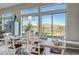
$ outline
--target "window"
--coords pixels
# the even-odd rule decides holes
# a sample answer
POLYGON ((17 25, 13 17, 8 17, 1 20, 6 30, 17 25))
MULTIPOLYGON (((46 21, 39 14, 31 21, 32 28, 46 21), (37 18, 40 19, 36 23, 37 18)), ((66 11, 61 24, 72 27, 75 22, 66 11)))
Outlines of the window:
POLYGON ((26 28, 27 29, 29 22, 27 16, 28 18, 28 15, 32 14, 32 16, 33 16, 31 21, 32 29, 34 32, 38 32, 38 29, 41 33, 42 31, 42 35, 47 36, 64 36, 65 34, 65 15, 66 17, 65 13, 61 13, 61 12, 57 10, 62 10, 64 12, 66 11, 64 11, 66 8, 67 4, 63 4, 65 3, 61 4, 54 4, 46 6, 43 6, 39 8, 41 9, 37 8, 25 9, 21 11, 21 15, 25 15, 22 17, 21 16, 22 20, 22 33, 25 33, 26 28), (54 12, 55 9, 56 11, 57 9, 56 13, 54 13, 53 14, 47 11, 51 11, 54 12), (38 16, 34 15, 36 12, 38 16), (41 20, 42 23, 38 22, 41 20), (40 27, 37 26, 40 25, 40 27), (46 13, 43 13, 44 12, 46 13))
POLYGON ((12 12, 11 12, 6 13, 2 14, 2 18, 3 18, 6 17, 4 18, 11 17, 14 15, 12 12))
POLYGON ((31 22, 32 26, 32 30, 34 31, 34 33, 38 32, 38 16, 34 16, 34 18, 33 16, 31 22))
POLYGON ((38 13, 38 9, 34 8, 36 9, 25 9, 21 11, 22 16, 23 15, 30 14, 38 13))
POLYGON ((49 11, 56 10, 66 9, 66 4, 59 4, 55 5, 51 5, 42 7, 40 9, 41 12, 45 12, 49 11))
POLYGON ((53 36, 64 36, 65 34, 65 21, 66 13, 60 13, 58 14, 53 14, 53 36))
POLYGON ((29 23, 28 18, 29 17, 22 17, 21 21, 22 19, 22 34, 25 34, 25 32, 27 29, 29 23))
POLYGON ((51 35, 56 36, 64 36, 65 34, 65 22, 66 18, 65 20, 66 14, 67 13, 58 13, 58 14, 44 15, 42 17, 42 35, 47 36, 53 36, 51 35), (52 26, 53 26, 53 27, 52 28, 52 26), (53 31, 52 32, 52 30, 53 30, 53 31))
POLYGON ((51 26, 52 28, 51 24, 52 25, 51 21, 52 23, 51 19, 52 21, 51 16, 52 15, 43 15, 42 18, 42 35, 47 36, 51 36, 52 34, 51 30, 52 30, 51 26))
POLYGON ((7 24, 7 22, 12 21, 14 20, 11 20, 14 14, 12 13, 5 13, 3 14, 2 15, 2 19, 3 19, 5 24, 7 24))
POLYGON ((13 30, 13 26, 14 28, 13 24, 13 20, 12 16, 14 15, 11 11, 10 13, 6 13, 2 14, 2 29, 6 31, 6 32, 10 32, 14 33, 13 30))
MULTIPOLYGON (((32 29, 34 32, 34 33, 38 32, 38 16, 34 16, 33 18, 32 16, 32 20, 30 22, 32 29)), ((28 28, 29 22, 28 17, 23 17, 22 20, 22 33, 25 34, 25 32, 28 28)))

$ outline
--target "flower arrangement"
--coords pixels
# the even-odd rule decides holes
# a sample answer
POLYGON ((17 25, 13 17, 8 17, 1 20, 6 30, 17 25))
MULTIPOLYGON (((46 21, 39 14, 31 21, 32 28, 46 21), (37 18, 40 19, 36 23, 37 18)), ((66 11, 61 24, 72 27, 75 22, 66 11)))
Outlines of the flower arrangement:
POLYGON ((29 23, 26 30, 25 29, 26 32, 30 30, 32 26, 32 25, 33 24, 29 23))

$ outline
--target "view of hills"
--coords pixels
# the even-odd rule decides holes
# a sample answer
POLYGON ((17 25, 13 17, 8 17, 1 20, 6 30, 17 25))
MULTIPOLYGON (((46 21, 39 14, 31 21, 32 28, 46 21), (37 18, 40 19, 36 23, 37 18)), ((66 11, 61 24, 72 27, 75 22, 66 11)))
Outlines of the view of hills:
MULTIPOLYGON (((65 34, 65 29, 64 25, 58 25, 54 24, 52 27, 51 24, 43 24, 42 27, 42 34, 46 36, 51 36, 53 33, 53 36, 64 36, 65 34), (53 28, 53 29, 52 30, 52 28, 53 28)), ((34 30, 34 32, 38 32, 38 26, 36 25, 32 25, 32 30, 34 30)), ((25 26, 27 25, 23 26, 23 30, 24 32, 26 28, 27 30, 27 26, 25 26)))

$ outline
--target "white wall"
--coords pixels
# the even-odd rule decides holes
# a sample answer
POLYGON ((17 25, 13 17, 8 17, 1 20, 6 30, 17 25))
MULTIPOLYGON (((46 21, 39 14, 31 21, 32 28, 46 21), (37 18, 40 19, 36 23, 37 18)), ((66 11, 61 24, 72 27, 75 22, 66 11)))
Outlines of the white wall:
POLYGON ((67 30, 66 28, 67 31, 67 35, 66 33, 67 37, 67 40, 79 41, 79 4, 74 4, 76 3, 72 4, 68 4, 67 13, 68 13, 67 16, 67 30))

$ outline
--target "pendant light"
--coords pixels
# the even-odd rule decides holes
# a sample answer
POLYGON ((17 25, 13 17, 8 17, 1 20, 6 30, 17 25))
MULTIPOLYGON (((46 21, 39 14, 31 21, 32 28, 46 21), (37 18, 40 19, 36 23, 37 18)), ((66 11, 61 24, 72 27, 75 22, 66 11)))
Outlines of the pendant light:
POLYGON ((28 18, 29 22, 30 21, 32 20, 32 16, 29 15, 28 18))

